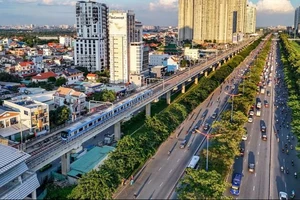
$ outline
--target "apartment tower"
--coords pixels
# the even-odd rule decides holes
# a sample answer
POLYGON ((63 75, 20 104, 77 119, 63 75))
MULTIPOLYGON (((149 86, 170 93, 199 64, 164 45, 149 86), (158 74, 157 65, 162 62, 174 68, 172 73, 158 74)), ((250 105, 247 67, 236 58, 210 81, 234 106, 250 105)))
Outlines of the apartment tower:
POLYGON ((234 34, 241 33, 245 33, 245 20, 247 0, 179 0, 178 23, 179 33, 179 41, 188 40, 192 40, 197 43, 202 43, 206 41, 216 42, 221 43, 228 43, 232 42, 234 34))
POLYGON ((249 5, 247 5, 246 18, 246 31, 244 31, 248 34, 251 34, 256 32, 256 7, 249 5))
POLYGON ((104 4, 91 1, 86 2, 84 1, 80 1, 76 3, 76 26, 77 38, 75 42, 75 65, 80 67, 84 67, 91 71, 102 71, 108 68, 109 63, 108 40, 108 7, 104 4))
POLYGON ((299 28, 300 20, 300 6, 296 8, 295 11, 294 24, 294 28, 296 36, 298 34, 299 34, 300 31, 299 30, 300 26, 299 28))

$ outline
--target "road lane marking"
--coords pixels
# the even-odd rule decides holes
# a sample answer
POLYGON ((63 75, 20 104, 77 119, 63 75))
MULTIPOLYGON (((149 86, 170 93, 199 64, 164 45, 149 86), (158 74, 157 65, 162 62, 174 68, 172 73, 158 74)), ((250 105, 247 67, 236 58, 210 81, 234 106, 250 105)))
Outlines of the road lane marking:
POLYGON ((259 156, 259 152, 258 150, 258 154, 259 156))
POLYGON ((167 159, 168 161, 170 157, 168 157, 167 159))
POLYGON ((179 159, 176 161, 179 162, 181 160, 179 159))
POLYGON ((259 147, 260 145, 262 143, 259 143, 259 147))
POLYGON ((150 184, 152 180, 152 179, 147 183, 150 184))
POLYGON ((162 170, 161 169, 161 167, 160 167, 158 171, 162 170))
POLYGON ((249 150, 247 148, 247 153, 249 153, 249 150))
POLYGON ((169 172, 170 174, 172 172, 172 168, 169 172))
POLYGON ((184 152, 188 151, 186 150, 185 148, 184 152))
POLYGON ((162 186, 163 182, 160 184, 160 188, 162 186))
POLYGON ((256 163, 257 166, 258 162, 258 160, 256 163))
POLYGON ((255 176, 256 178, 256 174, 255 172, 255 176))
POLYGON ((255 186, 253 186, 253 192, 255 190, 255 186))

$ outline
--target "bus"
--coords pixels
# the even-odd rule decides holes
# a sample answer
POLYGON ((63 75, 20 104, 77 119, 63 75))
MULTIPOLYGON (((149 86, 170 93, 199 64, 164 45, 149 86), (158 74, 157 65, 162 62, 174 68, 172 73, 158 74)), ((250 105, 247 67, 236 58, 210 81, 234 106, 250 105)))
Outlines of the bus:
POLYGON ((242 174, 240 173, 236 173, 233 175, 232 184, 232 185, 230 189, 230 193, 233 195, 239 195, 240 193, 240 189, 242 177, 242 174))
POLYGON ((197 165, 200 158, 199 156, 193 156, 188 166, 188 168, 190 168, 195 169, 197 165))

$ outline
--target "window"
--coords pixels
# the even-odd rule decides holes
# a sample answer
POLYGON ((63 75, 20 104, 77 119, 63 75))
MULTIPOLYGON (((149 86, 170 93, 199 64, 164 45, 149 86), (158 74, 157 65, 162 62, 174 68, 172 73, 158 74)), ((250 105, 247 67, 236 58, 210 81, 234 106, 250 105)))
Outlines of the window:
POLYGON ((25 111, 24 109, 24 114, 28 116, 28 111, 25 111))

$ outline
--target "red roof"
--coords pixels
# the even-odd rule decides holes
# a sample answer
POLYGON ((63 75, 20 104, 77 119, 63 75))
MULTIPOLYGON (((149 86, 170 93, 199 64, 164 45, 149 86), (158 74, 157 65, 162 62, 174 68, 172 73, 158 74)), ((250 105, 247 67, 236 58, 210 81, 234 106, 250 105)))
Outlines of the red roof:
POLYGON ((49 72, 41 73, 37 75, 32 77, 32 79, 37 79, 41 80, 44 79, 48 79, 50 77, 55 77, 58 75, 51 71, 49 72))
POLYGON ((89 73, 88 75, 87 73, 87 77, 96 77, 98 75, 96 74, 89 73))
POLYGON ((21 76, 23 77, 27 77, 34 76, 38 73, 29 73, 31 74, 25 74, 21 76))
POLYGON ((35 64, 31 61, 27 62, 29 61, 25 62, 21 62, 18 64, 22 67, 25 67, 29 65, 31 65, 35 64))

